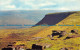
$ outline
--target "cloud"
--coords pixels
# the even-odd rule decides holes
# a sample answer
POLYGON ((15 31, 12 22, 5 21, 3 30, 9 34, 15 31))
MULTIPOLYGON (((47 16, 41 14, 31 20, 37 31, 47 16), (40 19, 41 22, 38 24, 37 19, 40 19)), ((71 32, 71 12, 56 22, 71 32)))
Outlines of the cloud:
POLYGON ((5 8, 16 8, 16 6, 14 5, 9 5, 5 6, 5 8))
POLYGON ((11 3, 14 1, 10 0, 5 1, 7 0, 0 0, 0 9, 3 10, 13 9, 17 7, 15 5, 11 5, 11 3))
POLYGON ((80 4, 79 6, 80 0, 45 0, 47 1, 43 0, 6 0, 8 1, 4 0, 0 0, 0 10, 23 10, 21 9, 26 10, 24 9, 29 10, 48 10, 46 9, 51 10, 49 9, 58 10, 80 10, 80 4))
POLYGON ((51 5, 55 5, 57 4, 53 2, 49 2, 49 0, 48 1, 46 0, 47 1, 41 0, 19 0, 25 4, 26 8, 29 8, 26 6, 28 6, 32 7, 28 9, 40 9, 42 7, 51 5))
POLYGON ((7 5, 13 2, 11 1, 13 0, 6 0, 8 1, 4 0, 0 0, 0 6, 7 5))
POLYGON ((65 7, 61 7, 59 8, 54 8, 56 9, 50 8, 44 8, 44 10, 71 10, 65 7))

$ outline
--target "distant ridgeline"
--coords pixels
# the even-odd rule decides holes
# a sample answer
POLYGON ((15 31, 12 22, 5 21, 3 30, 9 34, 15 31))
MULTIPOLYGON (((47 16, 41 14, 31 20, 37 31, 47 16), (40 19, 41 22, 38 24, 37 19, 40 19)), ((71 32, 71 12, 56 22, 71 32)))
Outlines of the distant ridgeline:
POLYGON ((58 23, 70 15, 74 13, 77 13, 75 12, 62 12, 60 13, 53 13, 45 15, 45 17, 40 21, 35 25, 54 25, 58 23))

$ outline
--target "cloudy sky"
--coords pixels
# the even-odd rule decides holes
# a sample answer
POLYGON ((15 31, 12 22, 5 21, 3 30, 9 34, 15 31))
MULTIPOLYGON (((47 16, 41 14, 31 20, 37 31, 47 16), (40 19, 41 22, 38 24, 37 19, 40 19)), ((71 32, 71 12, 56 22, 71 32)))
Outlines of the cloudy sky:
POLYGON ((0 10, 80 10, 80 0, 0 0, 0 10))

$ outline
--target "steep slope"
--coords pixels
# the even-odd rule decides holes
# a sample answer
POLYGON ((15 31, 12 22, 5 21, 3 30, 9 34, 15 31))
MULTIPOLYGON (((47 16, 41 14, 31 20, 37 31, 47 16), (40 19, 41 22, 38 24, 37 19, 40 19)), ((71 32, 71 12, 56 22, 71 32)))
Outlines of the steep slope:
POLYGON ((54 25, 61 21, 70 15, 76 12, 61 12, 63 13, 58 13, 50 14, 46 15, 41 21, 36 24, 37 25, 47 24, 48 25, 54 25))
MULTIPOLYGON (((64 30, 68 32, 70 32, 70 30, 72 30, 72 29, 77 29, 79 32, 80 33, 80 26, 76 26, 76 23, 77 25, 80 25, 80 12, 75 12, 75 13, 70 15, 64 19, 62 21, 56 24, 56 26, 51 26, 47 28, 42 31, 41 31, 35 35, 34 35, 34 37, 46 37, 48 35, 52 33, 52 30, 64 30), (60 25, 72 25, 72 26, 60 26, 60 25), (75 25, 73 26, 73 25, 75 25), (43 35, 44 35, 44 36, 43 35)), ((63 13, 64 14, 64 13, 63 13)))

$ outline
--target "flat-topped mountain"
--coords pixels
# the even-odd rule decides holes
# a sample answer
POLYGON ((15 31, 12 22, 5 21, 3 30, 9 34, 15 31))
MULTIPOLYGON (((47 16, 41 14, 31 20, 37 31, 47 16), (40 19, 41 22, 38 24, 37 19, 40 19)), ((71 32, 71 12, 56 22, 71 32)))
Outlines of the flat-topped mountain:
POLYGON ((45 15, 45 16, 42 20, 37 23, 36 25, 44 25, 45 24, 50 25, 54 25, 61 21, 70 15, 76 12, 62 12, 60 13, 49 14, 45 15))

